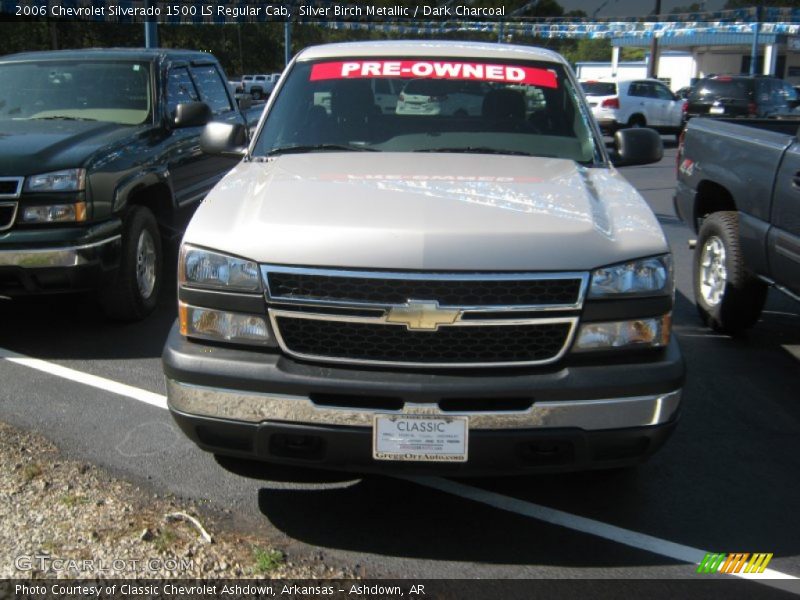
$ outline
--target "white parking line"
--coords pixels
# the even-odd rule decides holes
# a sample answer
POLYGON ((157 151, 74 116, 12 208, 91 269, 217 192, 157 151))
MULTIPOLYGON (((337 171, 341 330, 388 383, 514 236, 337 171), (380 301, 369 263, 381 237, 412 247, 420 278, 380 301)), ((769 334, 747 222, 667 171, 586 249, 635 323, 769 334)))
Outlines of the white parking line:
POLYGON ((108 379, 72 369, 50 362, 23 355, 4 348, 0 348, 0 358, 6 361, 24 366, 65 379, 93 387, 115 394, 131 398, 150 405, 165 409, 167 408, 167 400, 165 396, 108 379))
MULTIPOLYGON (((434 477, 402 477, 404 479, 420 485, 487 505, 497 509, 521 515, 612 541, 621 544, 663 556, 682 562, 699 565, 708 551, 676 543, 552 508, 463 484, 455 481, 434 477)), ((800 584, 797 577, 767 568, 762 574, 734 574, 735 576, 794 593, 800 594, 800 584)))
POLYGON ((792 356, 796 359, 800 361, 800 345, 784 345, 783 348, 792 356))
MULTIPOLYGON (((401 477, 408 481, 496 508, 591 535, 690 564, 700 564, 707 551, 679 544, 591 519, 449 480, 436 477, 401 477)), ((163 409, 167 408, 166 397, 152 392, 14 352, 0 347, 0 359, 69 380, 133 399, 163 409)), ((761 574, 735 574, 739 577, 794 593, 800 593, 797 577, 770 569, 761 574)))

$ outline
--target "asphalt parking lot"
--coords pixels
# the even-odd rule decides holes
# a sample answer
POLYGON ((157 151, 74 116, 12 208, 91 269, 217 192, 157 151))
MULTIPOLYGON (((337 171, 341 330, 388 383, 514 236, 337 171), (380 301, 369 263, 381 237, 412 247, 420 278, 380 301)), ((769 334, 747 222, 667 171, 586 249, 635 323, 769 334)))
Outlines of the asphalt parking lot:
POLYGON ((675 175, 675 146, 668 137, 665 158, 655 165, 622 169, 656 212, 669 238, 675 258, 677 290, 674 324, 688 367, 681 423, 669 443, 647 463, 634 471, 470 480, 308 477, 298 483, 276 469, 259 481, 229 474, 182 436, 163 407, 164 384, 160 361, 161 348, 176 314, 174 284, 166 283, 157 312, 141 324, 119 326, 102 321, 92 304, 76 297, 0 304, 0 420, 45 434, 72 457, 90 461, 135 482, 231 510, 232 519, 241 526, 263 531, 290 543, 310 546, 337 560, 361 564, 370 576, 515 578, 568 577, 695 578, 695 563, 707 552, 774 552, 770 570, 800 578, 800 401, 800 307, 772 290, 761 322, 742 340, 707 332, 696 315, 691 288, 691 232, 674 216, 671 197, 675 175))

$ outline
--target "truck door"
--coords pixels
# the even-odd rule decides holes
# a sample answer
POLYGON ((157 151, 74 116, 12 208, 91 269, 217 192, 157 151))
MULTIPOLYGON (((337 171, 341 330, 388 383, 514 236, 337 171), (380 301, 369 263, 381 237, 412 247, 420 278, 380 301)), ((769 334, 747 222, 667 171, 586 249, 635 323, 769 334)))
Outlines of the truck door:
MULTIPOLYGON (((212 120, 221 122, 245 124, 244 118, 232 98, 224 82, 224 78, 215 64, 193 64, 189 68, 193 80, 199 92, 201 100, 210 106, 213 115, 212 120)), ((192 171, 195 183, 191 200, 200 201, 222 177, 240 161, 239 157, 212 156, 199 152, 199 137, 200 131, 197 131, 197 145, 198 153, 193 155, 192 171)))
MULTIPOLYGON (((196 188, 202 177, 195 172, 194 165, 200 155, 199 140, 201 127, 188 127, 190 128, 172 129, 165 143, 167 155, 166 159, 171 177, 175 199, 178 206, 187 205, 191 200, 196 188)), ((200 101, 200 96, 189 74, 188 67, 172 65, 167 72, 166 90, 167 116, 170 119, 174 118, 176 108, 179 103, 200 101)))
MULTIPOLYGON (((203 198, 223 175, 238 162, 238 158, 211 156, 202 153, 199 141, 203 126, 171 129, 169 137, 165 140, 168 167, 171 174, 174 197, 179 208, 192 207, 203 198)), ((208 104, 213 114, 212 120, 244 123, 244 119, 231 101, 229 90, 214 64, 189 65, 183 64, 172 64, 167 73, 167 113, 169 118, 173 117, 177 104, 184 102, 202 101, 208 104)))
POLYGON ((787 150, 778 172, 775 188, 771 219, 772 226, 768 238, 768 251, 771 276, 775 281, 800 295, 800 143, 796 143, 787 150))

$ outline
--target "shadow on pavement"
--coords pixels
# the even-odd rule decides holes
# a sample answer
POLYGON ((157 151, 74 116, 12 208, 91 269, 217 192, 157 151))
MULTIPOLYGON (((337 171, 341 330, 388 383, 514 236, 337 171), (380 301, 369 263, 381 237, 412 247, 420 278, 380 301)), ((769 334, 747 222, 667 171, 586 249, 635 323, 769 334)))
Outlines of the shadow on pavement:
POLYGON ((0 347, 46 359, 105 359, 150 358, 160 356, 170 328, 177 316, 176 286, 177 247, 165 246, 163 280, 158 305, 152 314, 140 322, 122 323, 109 320, 103 315, 93 294, 67 294, 55 296, 37 296, 0 301, 0 347))
MULTIPOLYGON (((784 311, 784 300, 771 294, 763 320, 743 339, 715 335, 701 324, 692 301, 680 292, 676 295, 675 316, 678 334, 688 367, 681 421, 672 439, 648 463, 632 470, 466 480, 462 483, 708 551, 767 551, 786 558, 800 554, 800 518, 796 510, 800 482, 785 475, 800 471, 797 437, 800 430, 800 405, 797 401, 797 360, 783 349, 783 345, 800 343, 800 317, 784 311)), ((613 567, 672 564, 668 559, 503 511, 396 479, 369 477, 345 488, 308 490, 261 488, 258 507, 271 523, 291 537, 313 545, 399 557, 521 565, 613 567)), ((291 469, 283 474, 292 479, 291 469)))
MULTIPOLYGON (((294 538, 312 545, 398 557, 432 560, 463 561, 492 564, 600 567, 662 565, 671 561, 596 538, 492 508, 401 480, 370 476, 349 487, 308 491, 266 488, 259 491, 259 508, 275 527, 294 538)), ((525 478, 531 487, 537 485, 538 477, 525 478)))

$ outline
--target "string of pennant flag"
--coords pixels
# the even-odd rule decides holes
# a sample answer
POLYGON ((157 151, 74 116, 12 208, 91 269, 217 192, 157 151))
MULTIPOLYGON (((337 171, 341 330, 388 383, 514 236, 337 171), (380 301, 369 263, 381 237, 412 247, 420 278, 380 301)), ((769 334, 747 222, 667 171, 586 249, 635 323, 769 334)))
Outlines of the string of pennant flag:
MULTIPOLYGON (((313 24, 339 30, 355 30, 406 35, 418 35, 460 32, 502 33, 522 37, 561 39, 598 39, 620 37, 661 38, 720 33, 753 33, 757 26, 760 33, 795 35, 800 34, 800 8, 767 7, 662 15, 656 17, 566 18, 525 18, 417 20, 403 17, 372 20, 359 16, 332 20, 300 16, 299 6, 323 7, 338 4, 329 0, 273 2, 254 2, 250 0, 218 0, 212 4, 184 1, 176 6, 195 7, 191 10, 174 10, 176 2, 136 0, 0 0, 0 13, 19 15, 20 6, 37 7, 39 12, 27 16, 118 23, 140 23, 151 20, 164 24, 214 24, 281 21, 289 19, 296 23, 313 24), (233 11, 202 10, 203 6, 224 7, 233 11), (282 7, 286 11, 264 10, 267 6, 282 7), (148 6, 152 12, 143 14, 148 6)), ((356 6, 351 3, 337 3, 341 6, 356 6)))

